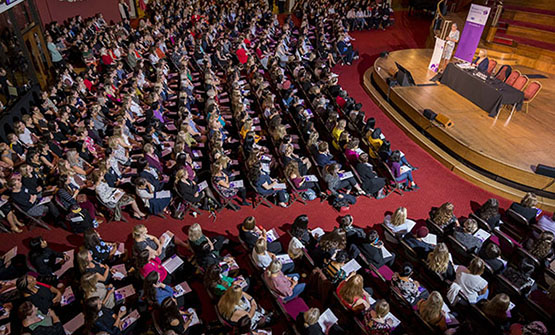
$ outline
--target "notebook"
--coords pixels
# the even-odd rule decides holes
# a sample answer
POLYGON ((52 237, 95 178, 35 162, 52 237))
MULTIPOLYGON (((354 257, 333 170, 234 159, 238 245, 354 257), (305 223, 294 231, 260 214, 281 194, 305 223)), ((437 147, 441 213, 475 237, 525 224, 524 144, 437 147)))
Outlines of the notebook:
POLYGON ((115 300, 118 301, 122 300, 135 294, 136 292, 132 285, 130 285, 132 284, 125 286, 114 291, 115 300))
POLYGON ((323 332, 326 333, 326 324, 333 324, 337 323, 338 319, 330 309, 328 308, 321 314, 318 320, 318 323, 322 329, 323 332))
POLYGON ((183 282, 177 285, 173 288, 175 292, 174 295, 175 298, 177 298, 192 291, 189 285, 186 281, 183 282))
POLYGON ((305 181, 312 182, 318 182, 318 178, 314 175, 306 175, 305 177, 304 175, 305 181))
POLYGON ((141 317, 140 316, 139 312, 135 309, 136 310, 132 310, 129 314, 122 318, 122 330, 125 330, 137 320, 141 317))
POLYGON ((66 287, 62 295, 60 303, 61 306, 65 306, 75 301, 75 296, 71 287, 72 286, 67 286, 69 287, 66 287))
POLYGON ((318 227, 310 231, 311 235, 316 239, 317 239, 325 234, 325 231, 320 227, 318 227))
POLYGON ((350 261, 343 265, 342 269, 344 270, 346 274, 349 274, 353 272, 357 272, 361 267, 361 266, 355 259, 351 259, 350 261))
POLYGON ((272 228, 272 229, 266 232, 267 242, 270 243, 278 239, 279 237, 279 235, 275 229, 276 228, 272 228))
POLYGON ((73 267, 74 263, 74 250, 72 249, 64 252, 64 255, 66 255, 70 258, 67 261, 62 264, 61 268, 57 270, 57 271, 53 273, 59 278, 68 270, 73 267))
POLYGON ((429 233, 426 237, 422 239, 425 242, 433 245, 437 245, 437 236, 435 234, 429 233))
POLYGON ((166 248, 170 243, 172 240, 174 236, 174 233, 168 230, 161 235, 159 240, 161 240, 163 236, 165 238, 164 242, 162 246, 162 248, 166 248))
POLYGON ((293 261, 288 254, 279 254, 281 255, 276 255, 276 259, 280 261, 282 263, 280 264, 285 264, 292 263, 293 261))
POLYGON ((244 185, 243 180, 235 180, 230 183, 230 188, 240 188, 244 187, 244 185))
POLYGON ((350 178, 354 177, 353 176, 353 173, 350 171, 343 173, 339 173, 340 180, 344 180, 350 178))
POLYGON ((174 255, 172 256, 162 263, 162 265, 170 274, 174 272, 177 268, 183 264, 184 262, 178 255, 174 255))
POLYGON ((118 264, 113 266, 110 268, 114 271, 112 275, 115 279, 120 280, 121 280, 127 276, 127 271, 125 265, 126 264, 118 264))

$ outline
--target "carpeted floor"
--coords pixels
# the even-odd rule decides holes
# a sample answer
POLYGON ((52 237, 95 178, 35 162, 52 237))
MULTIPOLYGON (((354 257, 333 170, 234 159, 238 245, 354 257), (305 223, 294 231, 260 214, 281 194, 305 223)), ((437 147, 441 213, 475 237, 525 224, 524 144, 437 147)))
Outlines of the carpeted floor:
MULTIPOLYGON (((335 70, 340 76, 340 83, 357 101, 362 103, 367 116, 376 117, 377 124, 392 143, 394 149, 402 149, 412 164, 420 168, 415 174, 416 183, 422 188, 417 192, 407 193, 403 196, 394 194, 384 200, 373 200, 366 198, 360 198, 357 204, 351 207, 350 214, 354 217, 355 225, 363 227, 371 226, 382 221, 384 214, 401 206, 407 207, 410 219, 425 219, 431 207, 449 201, 455 204, 455 215, 466 216, 478 204, 494 196, 469 183, 453 174, 412 141, 385 116, 366 94, 360 84, 361 78, 365 70, 371 66, 381 51, 423 47, 429 28, 429 19, 408 17, 405 12, 400 11, 395 14, 397 23, 386 31, 353 32, 355 48, 359 50, 360 58, 351 66, 338 66, 335 70)), ((97 229, 105 240, 130 242, 130 234, 134 225, 138 223, 145 223, 151 234, 158 236, 168 229, 174 232, 176 236, 185 239, 188 227, 195 222, 200 223, 207 232, 220 234, 232 237, 237 235, 237 226, 245 217, 252 215, 256 217, 259 224, 267 228, 288 226, 297 215, 306 214, 310 217, 310 227, 321 227, 327 231, 337 225, 336 220, 340 214, 327 204, 317 200, 305 206, 299 203, 292 205, 289 209, 260 207, 256 210, 244 207, 238 212, 227 210, 222 211, 214 223, 206 214, 195 219, 191 215, 180 221, 169 218, 165 220, 155 217, 142 222, 130 219, 128 223, 120 222, 102 225, 97 229)), ((51 231, 37 228, 31 232, 26 231, 21 234, 2 234, 0 238, 2 245, 1 250, 6 251, 15 245, 19 246, 21 252, 26 252, 29 238, 40 235, 56 250, 64 250, 79 247, 83 238, 56 227, 51 231)), ((211 307, 207 305, 202 316, 211 319, 213 312, 211 307)), ((501 207, 508 207, 509 201, 500 198, 501 207)))

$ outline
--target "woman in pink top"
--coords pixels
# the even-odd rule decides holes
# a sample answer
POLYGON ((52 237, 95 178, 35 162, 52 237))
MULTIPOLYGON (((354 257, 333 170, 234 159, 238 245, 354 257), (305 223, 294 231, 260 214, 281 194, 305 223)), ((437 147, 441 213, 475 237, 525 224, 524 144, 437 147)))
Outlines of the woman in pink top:
POLYGON ((137 257, 137 268, 140 269, 141 276, 144 278, 151 272, 154 271, 158 273, 160 282, 167 283, 169 284, 170 280, 168 276, 167 270, 163 267, 160 258, 156 257, 153 253, 145 249, 140 252, 137 257))
POLYGON ((292 300, 300 295, 305 290, 305 283, 299 283, 300 278, 299 274, 292 274, 284 275, 282 271, 282 264, 278 259, 274 259, 270 264, 264 275, 266 281, 274 292, 285 302, 292 300))

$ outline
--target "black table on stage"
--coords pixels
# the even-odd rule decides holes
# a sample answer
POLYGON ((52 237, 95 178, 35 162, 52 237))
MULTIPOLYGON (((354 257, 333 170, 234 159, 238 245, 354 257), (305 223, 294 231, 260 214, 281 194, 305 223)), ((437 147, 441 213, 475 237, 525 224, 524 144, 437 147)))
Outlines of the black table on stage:
POLYGON ((446 85, 481 108, 488 112, 490 117, 495 117, 498 113, 502 105, 516 105, 516 109, 520 110, 524 100, 524 96, 523 92, 516 89, 495 78, 489 78, 484 81, 471 73, 477 70, 464 70, 451 63, 446 68, 441 77, 440 82, 446 85))

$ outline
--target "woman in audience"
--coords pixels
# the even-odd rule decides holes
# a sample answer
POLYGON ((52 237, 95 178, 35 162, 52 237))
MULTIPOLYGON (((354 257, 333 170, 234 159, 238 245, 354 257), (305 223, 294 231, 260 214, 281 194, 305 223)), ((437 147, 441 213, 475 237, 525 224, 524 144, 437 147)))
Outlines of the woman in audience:
POLYGON ((203 243, 208 243, 210 249, 220 253, 224 246, 228 244, 229 240, 222 236, 216 236, 211 239, 204 235, 202 228, 199 223, 195 223, 189 227, 188 234, 188 238, 189 244, 193 251, 197 252, 201 248, 203 243))
POLYGON ((501 220, 501 216, 499 212, 499 204, 498 200, 494 198, 490 198, 480 207, 476 214, 483 220, 487 222, 491 230, 500 225, 501 220))
POLYGON ((351 275, 339 284, 336 290, 337 295, 341 303, 347 308, 355 312, 363 312, 369 310, 371 307, 373 300, 371 296, 373 293, 372 289, 368 287, 364 287, 364 281, 362 276, 353 272, 351 275))
POLYGON ((228 289, 220 299, 217 305, 217 311, 225 321, 237 326, 241 329, 246 329, 255 330, 263 327, 270 323, 273 314, 272 312, 268 313, 248 294, 242 291, 241 287, 238 285, 234 285, 229 289, 228 289))
POLYGON ((276 196, 279 206, 284 207, 288 207, 288 195, 285 189, 278 188, 278 184, 280 184, 277 179, 270 177, 270 175, 261 170, 260 164, 257 164, 249 169, 249 178, 253 183, 255 187, 255 191, 259 194, 263 196, 276 196))
POLYGON ((317 308, 310 308, 308 311, 298 314, 295 323, 297 330, 303 335, 338 335, 345 334, 345 332, 337 323, 333 324, 328 322, 324 322, 325 331, 323 330, 319 322, 320 316, 320 310, 317 308))
POLYGON ((86 273, 91 273, 95 274, 99 282, 106 284, 112 279, 111 271, 109 266, 99 263, 93 260, 91 252, 85 249, 81 249, 76 256, 76 262, 79 270, 82 275, 86 273))
POLYGON ((140 177, 135 180, 136 192, 137 196, 139 196, 143 202, 145 207, 153 214, 162 218, 165 218, 164 213, 168 214, 167 209, 171 201, 171 194, 160 194, 163 192, 157 192, 153 185, 144 178, 140 177))
POLYGON ((407 218, 407 209, 404 207, 400 207, 391 215, 386 215, 384 219, 384 225, 391 230, 397 235, 403 236, 405 233, 409 233, 412 228, 416 225, 416 222, 407 218))
POLYGON ((367 238, 363 242, 358 244, 357 246, 360 251, 364 256, 368 262, 376 268, 379 269, 384 266, 392 267, 395 261, 396 255, 394 252, 389 252, 385 247, 383 241, 380 240, 378 232, 375 230, 369 230, 367 238))
POLYGON ((63 254, 63 253, 54 251, 48 247, 48 243, 40 237, 34 237, 29 243, 30 249, 29 258, 30 262, 38 273, 39 275, 44 276, 50 276, 56 271, 62 267, 64 261, 65 262, 69 260, 69 256, 63 254), (57 261, 62 258, 61 262, 57 261))
POLYGON ((248 278, 244 278, 243 276, 237 277, 231 277, 227 275, 219 264, 212 264, 206 271, 204 278, 204 285, 206 289, 210 292, 213 297, 219 297, 223 295, 227 289, 231 287, 235 284, 240 285, 244 292, 248 290, 250 284, 248 278))
POLYGON ((169 286, 160 281, 161 278, 158 272, 154 271, 150 271, 146 276, 144 280, 143 291, 143 297, 146 302, 151 306, 157 306, 161 305, 163 301, 167 298, 173 297, 175 291, 169 286))
POLYGON ((460 266, 457 269, 455 282, 461 287, 461 291, 472 305, 482 300, 488 298, 489 292, 487 280, 481 277, 484 271, 485 267, 484 261, 478 257, 472 259, 468 267, 460 266))
POLYGON ((334 285, 346 279, 347 273, 343 270, 343 266, 349 261, 349 256, 347 252, 342 250, 336 253, 335 258, 331 260, 324 264, 324 266, 322 270, 327 279, 334 285))
POLYGON ((210 199, 215 205, 217 202, 208 192, 209 188, 199 191, 199 185, 189 175, 188 170, 184 168, 178 170, 175 176, 175 183, 174 188, 182 199, 188 202, 192 203, 205 209, 209 209, 210 199))
POLYGON ((438 243, 436 247, 433 251, 428 254, 427 261, 427 265, 428 269, 438 274, 451 281, 455 279, 455 271, 447 245, 444 243, 438 243))
POLYGON ((390 307, 387 301, 382 299, 377 302, 374 307, 369 313, 365 313, 364 323, 366 331, 370 334, 374 335, 375 334, 377 335, 384 334, 382 335, 391 334, 394 329, 392 320, 386 318, 390 311, 390 307))
POLYGON ((211 170, 212 178, 213 182, 223 197, 227 198, 231 198, 239 194, 241 200, 240 204, 243 206, 249 206, 250 204, 246 199, 246 189, 243 187, 232 187, 230 177, 225 173, 223 166, 218 162, 212 163, 211 170))
POLYGON ((19 319, 22 320, 22 326, 21 333, 26 334, 27 333, 33 335, 45 334, 58 335, 64 335, 65 332, 59 319, 53 310, 49 309, 47 313, 43 313, 35 306, 31 302, 27 301, 20 304, 18 311, 19 319))
POLYGON ((536 207, 538 203, 537 196, 533 193, 528 193, 521 199, 520 203, 513 202, 510 207, 514 211, 522 216, 527 222, 530 225, 535 223, 537 215, 541 212, 536 207))
POLYGON ((58 289, 52 286, 38 282, 35 277, 29 275, 25 275, 17 279, 16 286, 23 299, 32 302, 45 316, 49 310, 60 303, 62 294, 58 289))
POLYGON ((329 190, 331 191, 332 195, 341 199, 345 198, 350 204, 354 204, 356 202, 356 198, 350 195, 352 188, 356 189, 358 195, 363 195, 367 194, 360 188, 360 186, 353 177, 351 177, 341 180, 340 173, 344 173, 344 171, 341 171, 338 164, 330 164, 325 167, 324 173, 324 178, 327 184, 329 190))
POLYGON ((193 318, 193 313, 189 310, 184 311, 180 310, 176 300, 171 297, 166 297, 160 305, 160 311, 159 315, 161 328, 166 332, 173 331, 177 334, 181 334, 185 335, 192 334, 201 334, 203 331, 203 327, 199 324, 191 325, 193 318))
POLYGON ((426 300, 420 300, 417 305, 417 311, 425 322, 438 329, 443 332, 447 330, 447 326, 445 313, 442 309, 443 303, 444 305, 443 299, 440 293, 436 291, 432 291, 426 300))
POLYGON ((298 164, 295 162, 290 162, 286 165, 284 173, 287 178, 293 183, 294 187, 298 190, 303 190, 303 198, 311 200, 309 196, 305 194, 313 192, 313 199, 317 196, 324 200, 327 198, 327 195, 321 191, 318 181, 313 181, 307 180, 307 176, 300 173, 298 169, 298 164))
POLYGON ((262 269, 266 269, 275 258, 275 254, 268 251, 267 246, 267 240, 262 237, 257 240, 254 247, 252 251, 251 256, 256 266, 262 269))
POLYGON ((312 251, 316 264, 322 264, 334 258, 339 251, 343 250, 347 251, 352 258, 356 258, 360 252, 358 248, 354 244, 348 245, 347 242, 347 237, 344 229, 337 228, 332 231, 325 234, 321 237, 316 248, 312 251))
POLYGON ((442 229, 444 230, 455 227, 459 227, 459 223, 457 218, 454 214, 454 206, 451 202, 447 202, 443 204, 438 208, 433 208, 430 212, 430 217, 432 221, 442 229))
MULTIPOLYGON (((252 249, 258 240, 261 237, 267 240, 267 234, 266 230, 257 226, 255 217, 249 215, 243 222, 239 231, 239 236, 244 243, 245 243, 249 250, 252 249)), ((269 242, 267 246, 268 251, 274 254, 281 253, 282 249, 281 243, 276 238, 276 240, 269 242)))
POLYGON ((163 260, 166 258, 166 249, 169 244, 168 237, 166 235, 162 235, 160 239, 150 234, 148 234, 148 230, 144 224, 134 225, 132 236, 134 241, 133 248, 133 254, 139 254, 143 250, 147 250, 157 257, 163 260))
POLYGON ((97 196, 102 202, 102 204, 114 210, 114 220, 119 221, 124 219, 121 212, 122 208, 128 205, 131 205, 133 212, 133 217, 140 220, 146 217, 146 215, 139 208, 135 200, 121 189, 109 186, 104 177, 96 170, 93 174, 93 178, 95 189, 97 196))
POLYGON ((383 193, 383 188, 386 183, 385 178, 380 177, 374 172, 373 167, 369 162, 369 158, 368 154, 364 153, 358 156, 358 161, 351 163, 354 165, 357 172, 360 177, 362 183, 361 188, 367 193, 365 194, 370 194, 379 199, 385 196, 383 193))
POLYGON ((89 229, 84 232, 84 247, 91 252, 93 259, 96 261, 103 263, 103 262, 112 261, 115 259, 118 248, 118 243, 108 243, 101 239, 101 238, 97 231, 93 229, 89 229))
POLYGON ((477 254, 480 250, 482 246, 482 240, 474 235, 478 229, 478 224, 474 219, 468 218, 464 223, 462 229, 460 227, 455 229, 453 235, 457 241, 461 243, 465 247, 468 252, 477 254))
POLYGON ((136 256, 136 266, 143 279, 145 278, 152 272, 157 272, 159 276, 159 280, 167 284, 171 283, 171 276, 169 276, 167 271, 163 265, 162 267, 162 262, 160 258, 156 257, 152 251, 146 250, 141 250, 136 256))
POLYGON ((510 312, 509 307, 511 302, 510 298, 507 294, 503 293, 499 293, 490 300, 483 302, 480 307, 484 314, 496 324, 499 328, 506 329, 509 327, 510 312))
POLYGON ((501 273, 505 270, 506 262, 501 257, 501 250, 499 246, 493 242, 489 242, 486 247, 481 249, 479 255, 484 261, 491 269, 494 275, 501 273))
POLYGON ((123 323, 122 318, 126 315, 126 310, 122 308, 116 313, 111 309, 103 306, 101 298, 95 297, 87 299, 84 303, 85 329, 90 333, 97 334, 101 332, 111 335, 120 335, 123 328, 123 323))
POLYGON ((103 283, 98 281, 98 276, 94 273, 89 272, 82 275, 80 282, 81 288, 83 292, 83 298, 86 300, 93 297, 98 297, 102 302, 103 306, 112 309, 115 305, 114 287, 111 284, 107 286, 103 283))
POLYGON ((388 160, 388 165, 390 168, 396 181, 399 182, 403 182, 405 190, 410 191, 414 191, 419 189, 419 186, 415 182, 412 174, 413 168, 406 161, 402 159, 400 152, 396 149, 391 155, 388 160))
POLYGON ((426 299, 429 294, 425 287, 420 286, 419 282, 411 278, 413 271, 413 266, 409 263, 405 263, 402 268, 400 272, 395 272, 392 277, 391 282, 392 287, 399 289, 400 293, 407 302, 413 306, 417 304, 419 300, 426 299))
POLYGON ((295 273, 286 275, 282 272, 282 265, 280 261, 275 258, 270 264, 264 274, 264 277, 269 286, 277 295, 280 298, 286 303, 296 298, 304 291, 306 284, 304 283, 299 283, 300 275, 295 273))
POLYGON ((506 278, 511 284, 513 286, 518 290, 521 295, 526 295, 532 290, 536 288, 535 280, 533 277, 534 272, 536 268, 533 261, 527 257, 523 257, 518 264, 514 264, 510 266, 504 271, 502 276, 506 278))

